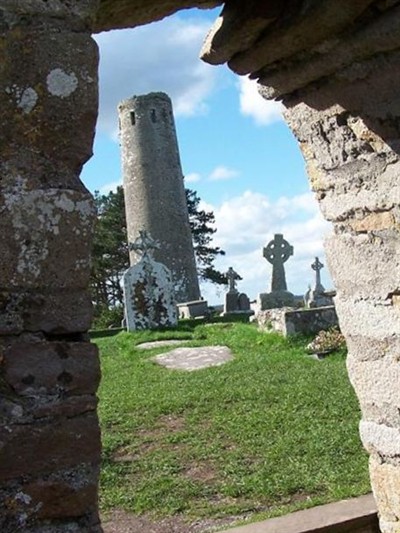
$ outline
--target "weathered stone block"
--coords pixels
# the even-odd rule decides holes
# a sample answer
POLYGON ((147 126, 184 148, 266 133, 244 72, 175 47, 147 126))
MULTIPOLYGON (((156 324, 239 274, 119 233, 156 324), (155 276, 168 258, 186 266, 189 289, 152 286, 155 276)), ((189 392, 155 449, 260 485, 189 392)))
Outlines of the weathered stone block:
POLYGON ((371 299, 371 287, 374 287, 373 294, 374 299, 387 300, 389 295, 399 289, 400 271, 400 259, 398 251, 398 242, 399 236, 398 231, 385 232, 384 238, 374 234, 369 234, 352 235, 348 233, 329 236, 326 240, 326 252, 328 260, 330 273, 336 281, 336 288, 342 298, 350 296, 355 299, 371 299), (387 269, 388 261, 391 265, 391 269, 387 269), (346 258, 345 263, 342 258, 346 258))
POLYGON ((55 292, 16 292, 0 291, 0 335, 18 334, 25 330, 35 332, 40 331, 53 334, 64 334, 82 332, 86 332, 90 327, 93 313, 91 297, 88 291, 59 290, 55 292))
POLYGON ((334 306, 327 306, 318 308, 295 310, 288 308, 273 309, 261 311, 256 314, 256 319, 261 329, 266 330, 270 329, 281 332, 284 336, 288 336, 298 334, 315 334, 322 330, 338 325, 338 320, 334 306))
POLYGON ((5 346, 3 341, 2 352, 1 373, 6 382, 19 394, 28 396, 66 393, 78 395, 95 393, 100 382, 100 369, 97 346, 89 343, 47 342, 15 342, 5 346))
POLYGON ((36 514, 37 519, 61 518, 70 517, 78 517, 87 513, 90 508, 96 510, 97 500, 97 485, 94 479, 90 480, 84 479, 80 481, 64 479, 63 480, 39 480, 30 483, 23 487, 23 491, 31 500, 31 506, 38 509, 36 514))
POLYGON ((390 522, 400 522, 400 466, 380 462, 375 456, 371 456, 369 464, 369 469, 374 496, 378 506, 381 519, 390 522))
POLYGON ((376 423, 380 425, 385 425, 391 427, 400 427, 400 413, 399 408, 394 405, 389 404, 381 401, 378 405, 367 400, 360 403, 361 408, 363 415, 363 419, 367 422, 372 422, 376 423))
POLYGON ((16 11, 20 15, 40 15, 44 16, 49 14, 56 17, 67 19, 74 17, 84 20, 88 19, 88 22, 92 20, 95 8, 98 7, 98 0, 70 0, 66 3, 61 0, 56 0, 49 2, 39 2, 36 0, 24 0, 23 2, 19 1, 17 5, 18 10, 16 10, 16 0, 2 0, 2 8, 7 11, 12 12, 16 11))
MULTIPOLYGON (((394 226, 393 219, 388 218, 384 213, 397 205, 397 199, 400 193, 400 187, 396 178, 399 171, 399 164, 387 159, 385 166, 383 157, 379 158, 375 155, 367 155, 365 159, 365 166, 347 164, 338 172, 332 172, 330 182, 338 173, 338 180, 335 184, 335 190, 326 190, 321 197, 321 210, 327 219, 333 221, 340 221, 349 215, 357 213, 360 218, 364 212, 367 216, 364 223, 361 219, 353 224, 354 230, 359 231, 378 230, 394 226), (368 187, 364 186, 367 180, 368 187), (373 212, 380 210, 382 212, 373 212), (367 173, 367 177, 363 178, 367 173)), ((322 191, 323 189, 321 181, 315 185, 322 191)))
POLYGON ((400 457, 400 433, 399 429, 376 423, 362 420, 360 423, 360 435, 364 446, 368 452, 389 457, 400 457))
POLYGON ((380 531, 383 533, 400 533, 400 525, 398 521, 394 522, 388 522, 383 519, 379 520, 380 531))
POLYGON ((337 33, 339 34, 359 16, 373 0, 361 0, 350 4, 344 0, 325 0, 308 6, 308 16, 305 16, 304 9, 293 9, 290 25, 275 24, 267 31, 247 50, 236 54, 228 63, 231 69, 235 72, 242 75, 261 70, 265 66, 290 58, 299 51, 315 47, 337 33))
POLYGON ((0 504, 2 511, 0 521, 1 531, 28 531, 28 527, 34 522, 54 518, 61 520, 67 518, 80 517, 90 514, 96 515, 97 493, 96 481, 99 469, 97 465, 87 464, 81 464, 78 468, 57 472, 39 479, 20 479, 16 482, 3 483, 0 490, 0 504))
POLYGON ((177 305, 179 318, 189 319, 203 316, 207 316, 209 312, 208 304, 206 300, 197 300, 189 302, 183 302, 177 305))
POLYGON ((372 361, 384 358, 390 363, 398 360, 398 357, 400 353, 400 338, 389 335, 386 337, 377 338, 364 336, 359 336, 350 334, 346 337, 346 341, 349 353, 349 358, 359 362, 366 361, 372 361))
POLYGON ((89 259, 91 238, 95 213, 93 201, 89 194, 63 190, 39 190, 30 192, 4 191, 0 199, 0 247, 2 251, 0 258, 0 290, 21 289, 70 289, 87 288, 90 271, 89 259))
POLYGON ((100 439, 100 433, 97 416, 92 413, 69 419, 58 419, 51 422, 22 425, 9 425, 0 429, 0 480, 12 479, 22 476, 44 475, 59 470, 83 463, 95 463, 99 461, 101 448, 100 439))
POLYGON ((385 357, 380 359, 363 361, 358 360, 357 355, 351 352, 347 360, 347 365, 351 382, 357 394, 360 403, 372 403, 378 405, 386 404, 396 406, 400 409, 400 361, 396 358, 385 357))
POLYGON ((345 336, 350 335, 375 339, 384 339, 391 336, 396 337, 400 330, 400 308, 393 306, 390 300, 374 300, 372 294, 370 300, 355 300, 349 295, 343 298, 339 291, 335 298, 335 304, 338 315, 340 318, 340 327, 345 336))
POLYGON ((45 32, 41 20, 29 25, 10 16, 11 28, 0 28, 0 40, 3 59, 0 66, 0 121, 8 125, 2 132, 2 138, 0 143, 2 187, 23 190, 57 187, 67 188, 68 181, 79 183, 79 172, 84 162, 91 156, 93 135, 97 114, 97 64, 98 60, 97 45, 88 33, 69 31, 68 26, 55 18, 47 18, 45 32), (36 150, 21 150, 22 146, 34 146, 36 150), (57 174, 67 177, 67 184, 57 174))
POLYGON ((46 401, 39 402, 33 401, 24 406, 24 411, 30 418, 37 419, 49 417, 65 417, 70 418, 90 412, 95 411, 98 403, 97 397, 93 395, 88 395, 84 395, 74 396, 65 398, 61 397, 46 398, 46 401))
POLYGON ((222 0, 162 0, 149 4, 149 0, 103 0, 100 2, 95 23, 95 31, 98 32, 114 29, 118 29, 136 26, 159 20, 181 9, 196 7, 203 8, 211 8, 223 4, 222 0))

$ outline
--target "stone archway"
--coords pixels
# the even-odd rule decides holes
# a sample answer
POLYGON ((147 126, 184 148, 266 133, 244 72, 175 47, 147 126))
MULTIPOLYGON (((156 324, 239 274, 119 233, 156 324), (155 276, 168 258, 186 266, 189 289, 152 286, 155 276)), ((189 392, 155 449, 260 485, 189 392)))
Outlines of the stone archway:
MULTIPOLYGON (((89 270, 88 261, 93 211, 91 199, 78 177, 83 164, 90 156, 97 109, 97 50, 89 34, 96 31, 133 26, 155 20, 186 7, 212 7, 223 3, 216 1, 165 0, 161 2, 138 0, 0 0, 0 49, 3 54, 0 99, 1 118, 0 247, 1 414, 2 418, 0 458, 2 512, 1 531, 101 531, 96 506, 96 491, 100 450, 95 394, 99 379, 98 357, 86 334, 90 324, 90 303, 87 291, 89 270)), ((400 13, 399 0, 270 0, 266 2, 229 0, 207 39, 202 57, 213 64, 226 62, 236 72, 259 78, 263 95, 282 98, 287 108, 286 119, 299 141, 308 166, 311 185, 316 192, 325 217, 336 227, 326 249, 337 292, 337 310, 349 347, 348 369, 362 408, 361 437, 370 454, 371 481, 379 509, 382 532, 400 532, 399 346, 400 306, 399 211, 399 82, 400 13)))

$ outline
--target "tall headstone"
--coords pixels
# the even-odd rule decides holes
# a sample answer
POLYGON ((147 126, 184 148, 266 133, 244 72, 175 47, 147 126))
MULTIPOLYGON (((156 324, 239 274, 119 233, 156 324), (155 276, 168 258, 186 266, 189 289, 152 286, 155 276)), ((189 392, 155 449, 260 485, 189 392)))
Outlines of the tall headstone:
POLYGON ((287 306, 292 306, 294 303, 294 297, 292 293, 287 290, 287 286, 285 273, 284 264, 293 254, 293 247, 284 239, 282 234, 275 234, 273 239, 263 249, 263 257, 272 265, 271 293, 261 293, 258 297, 258 309, 262 310, 287 306))
POLYGON ((171 274, 168 268, 153 259, 153 252, 159 248, 159 243, 153 239, 144 231, 140 231, 139 236, 133 243, 129 245, 129 249, 141 255, 140 261, 127 269, 124 275, 123 280, 126 326, 128 331, 132 331, 144 329, 153 329, 159 327, 176 325, 178 318, 173 284, 171 274))
MULTIPOLYGON (((163 245, 154 252, 154 259, 168 268, 172 273, 177 303, 199 300, 200 294, 183 178, 179 154, 171 101, 166 94, 158 92, 131 98, 122 102, 119 106, 120 134, 125 201, 127 220, 128 240, 133 243, 142 229, 163 245)), ((137 263, 140 258, 134 249, 130 254, 131 265, 137 263)))

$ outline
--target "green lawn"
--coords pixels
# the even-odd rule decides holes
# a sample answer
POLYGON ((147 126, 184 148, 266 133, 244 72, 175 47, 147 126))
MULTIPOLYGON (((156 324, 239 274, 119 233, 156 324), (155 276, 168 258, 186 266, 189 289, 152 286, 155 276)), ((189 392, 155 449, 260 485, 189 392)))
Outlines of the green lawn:
POLYGON ((104 455, 101 479, 101 507, 103 511, 121 507, 135 513, 149 512, 163 517, 182 512, 190 518, 254 514, 253 518, 262 518, 369 492, 367 456, 363 451, 358 436, 359 408, 345 370, 345 355, 338 352, 319 362, 306 356, 304 339, 287 340, 275 333, 260 333, 253 325, 236 323, 191 327, 174 332, 119 333, 115 336, 96 340, 100 348, 103 377, 99 393, 104 455), (225 344, 233 350, 234 360, 222 366, 190 372, 167 370, 149 361, 149 357, 166 350, 138 351, 134 346, 140 342, 168 337, 187 338, 190 345, 225 344))

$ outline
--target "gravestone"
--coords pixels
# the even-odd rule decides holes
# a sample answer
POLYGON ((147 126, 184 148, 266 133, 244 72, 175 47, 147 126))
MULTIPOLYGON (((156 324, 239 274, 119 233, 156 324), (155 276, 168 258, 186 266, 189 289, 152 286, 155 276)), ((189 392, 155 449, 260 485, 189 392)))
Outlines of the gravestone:
POLYGON ((324 264, 320 262, 319 258, 315 256, 315 261, 311 265, 311 267, 315 273, 315 283, 313 288, 309 287, 309 288, 304 297, 305 305, 307 308, 311 308, 329 306, 333 306, 333 301, 331 297, 325 294, 325 289, 321 282, 321 275, 320 273, 323 267, 324 269, 324 264))
POLYGON ((293 247, 284 239, 282 234, 275 234, 274 237, 263 250, 263 256, 272 266, 271 293, 259 293, 257 304, 259 310, 284 307, 294 305, 294 295, 287 290, 287 286, 285 273, 284 264, 294 253, 293 247))
POLYGON ((250 303, 249 299, 245 293, 239 293, 236 287, 236 282, 243 279, 231 266, 228 270, 225 274, 228 282, 228 291, 225 295, 224 311, 223 315, 234 313, 250 313, 250 303))
POLYGON ((128 248, 141 255, 141 259, 125 272, 123 279, 125 314, 127 330, 130 331, 176 325, 178 320, 173 280, 169 269, 164 265, 155 261, 153 257, 153 251, 159 247, 159 243, 153 239, 142 229, 137 239, 128 248))

